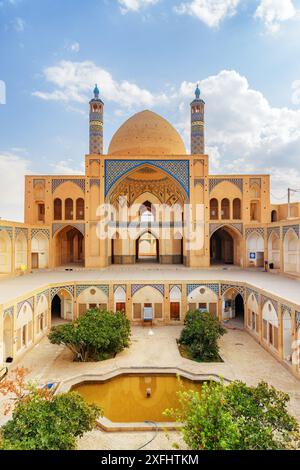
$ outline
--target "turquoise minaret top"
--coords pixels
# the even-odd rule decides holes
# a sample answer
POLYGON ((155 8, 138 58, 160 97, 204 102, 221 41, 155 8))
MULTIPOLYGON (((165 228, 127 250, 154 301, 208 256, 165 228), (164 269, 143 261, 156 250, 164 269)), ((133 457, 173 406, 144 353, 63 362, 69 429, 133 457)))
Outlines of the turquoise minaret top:
POLYGON ((99 96, 100 92, 98 87, 96 83, 94 90, 94 95, 95 99, 99 99, 99 96))
POLYGON ((201 99, 200 98, 201 90, 200 92, 199 86, 197 83, 197 87, 195 91, 195 95, 197 100, 201 99))

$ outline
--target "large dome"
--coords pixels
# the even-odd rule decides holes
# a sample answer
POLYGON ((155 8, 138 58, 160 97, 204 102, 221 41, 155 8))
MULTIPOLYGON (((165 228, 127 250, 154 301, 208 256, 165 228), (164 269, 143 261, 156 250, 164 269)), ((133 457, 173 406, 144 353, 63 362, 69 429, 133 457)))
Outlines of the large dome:
POLYGON ((145 156, 182 155, 186 155, 186 150, 183 141, 177 131, 172 127, 170 123, 160 116, 147 110, 136 114, 126 121, 117 131, 114 135, 109 145, 108 154, 116 156, 145 156))

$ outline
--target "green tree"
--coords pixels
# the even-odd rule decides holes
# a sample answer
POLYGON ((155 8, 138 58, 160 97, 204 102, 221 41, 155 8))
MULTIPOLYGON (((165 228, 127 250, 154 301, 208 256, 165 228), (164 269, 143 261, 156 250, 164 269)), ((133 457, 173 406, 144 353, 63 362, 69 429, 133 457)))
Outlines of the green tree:
POLYGON ((185 423, 182 431, 185 442, 192 450, 281 450, 299 447, 299 427, 297 421, 287 412, 287 406, 290 396, 261 381, 256 387, 250 387, 238 380, 228 385, 216 382, 204 383, 201 393, 191 391, 185 392, 179 391, 180 409, 168 411, 167 414, 175 417, 178 422, 185 423))
POLYGON ((95 309, 91 309, 87 313, 77 320, 72 323, 57 326, 52 329, 49 335, 50 342, 54 344, 64 344, 74 353, 74 360, 81 362, 94 361, 101 361, 113 357, 125 348, 129 346, 130 330, 130 322, 122 311, 116 313, 95 309))
POLYGON ((71 450, 76 448, 76 439, 80 437, 86 432, 95 428, 97 419, 102 413, 100 408, 95 405, 88 405, 78 393, 72 392, 55 395, 48 390, 39 388, 34 384, 26 382, 25 377, 29 371, 19 368, 11 372, 14 378, 8 378, 1 382, 0 393, 7 397, 6 413, 12 412, 12 417, 0 430, 0 449, 5 450, 71 450))
POLYGON ((219 350, 218 341, 220 337, 226 333, 226 331, 219 321, 207 312, 194 311, 196 312, 189 311, 186 316, 183 329, 178 343, 187 347, 192 357, 197 361, 210 362, 215 361, 219 359, 219 350))

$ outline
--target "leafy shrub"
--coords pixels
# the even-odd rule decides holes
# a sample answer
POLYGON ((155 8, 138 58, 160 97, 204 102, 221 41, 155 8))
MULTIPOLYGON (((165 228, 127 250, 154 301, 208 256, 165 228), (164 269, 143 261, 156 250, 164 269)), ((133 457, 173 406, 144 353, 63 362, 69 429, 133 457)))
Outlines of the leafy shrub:
POLYGON ((187 347, 193 359, 204 362, 210 362, 219 360, 219 350, 218 341, 220 337, 226 333, 225 329, 218 320, 212 316, 207 312, 203 312, 197 311, 193 312, 189 311, 186 316, 183 329, 178 343, 187 347))
POLYGON ((36 384, 26 381, 29 370, 22 368, 16 368, 0 384, 0 395, 6 397, 4 414, 12 413, 12 418, 0 430, 0 449, 5 450, 71 450, 76 448, 76 439, 82 436, 85 432, 90 431, 96 426, 96 420, 102 413, 101 409, 95 405, 88 405, 78 393, 71 392, 54 396, 49 388, 38 388, 36 384))
POLYGON ((18 401, 13 413, 12 419, 3 426, 0 433, 0 449, 5 450, 71 450, 76 448, 76 438, 81 437, 85 432, 90 431, 95 428, 97 419, 101 413, 100 409, 96 406, 87 404, 81 396, 77 393, 72 392, 55 396, 48 400, 35 389, 29 395, 18 401))
POLYGON ((175 417, 178 422, 185 423, 182 430, 184 440, 189 447, 194 450, 282 450, 299 448, 299 427, 297 421, 287 412, 288 395, 269 386, 264 382, 259 383, 257 387, 249 387, 238 380, 228 385, 213 382, 203 384, 201 393, 191 391, 178 393, 180 402, 180 409, 168 411, 167 414, 175 417))
POLYGON ((74 359, 81 362, 94 361, 101 361, 113 357, 125 348, 129 346, 130 330, 130 325, 129 321, 123 312, 119 312, 115 313, 96 309, 91 309, 83 316, 77 320, 69 324, 60 325, 53 328, 49 335, 50 342, 54 344, 64 344, 74 353, 74 359))

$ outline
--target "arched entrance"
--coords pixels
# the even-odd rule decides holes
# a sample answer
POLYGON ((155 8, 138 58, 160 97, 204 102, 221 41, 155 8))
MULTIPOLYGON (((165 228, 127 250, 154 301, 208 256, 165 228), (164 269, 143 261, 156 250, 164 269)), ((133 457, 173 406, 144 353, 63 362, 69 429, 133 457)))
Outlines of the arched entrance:
POLYGON ((113 220, 122 239, 119 243, 116 234, 113 241, 109 241, 108 248, 108 260, 115 264, 133 264, 137 262, 159 262, 163 264, 183 264, 185 252, 184 242, 182 238, 182 215, 184 205, 187 201, 187 195, 177 181, 166 171, 147 163, 143 163, 121 177, 109 191, 106 197, 106 202, 114 207, 114 216, 113 220), (176 235, 181 232, 181 238, 176 235), (152 234, 143 235, 147 232, 152 234))
POLYGON ((9 358, 12 358, 13 350, 13 321, 11 316, 10 315, 6 315, 4 320, 3 327, 3 361, 7 363, 9 358))
POLYGON ((283 352, 284 360, 288 362, 292 362, 292 321, 290 313, 288 311, 284 311, 282 319, 283 331, 283 352))
POLYGON ((226 226, 221 227, 212 234, 210 241, 210 254, 211 264, 220 264, 235 265, 240 266, 242 263, 241 259, 240 246, 240 237, 235 230, 226 226))
POLYGON ((23 232, 20 232, 15 241, 15 269, 18 270, 22 268, 24 265, 27 269, 27 240, 23 232))
POLYGON ((284 271, 291 273, 296 273, 300 272, 299 259, 299 239, 296 233, 292 228, 286 234, 284 240, 284 271))
POLYGON ((44 269, 48 267, 48 259, 49 243, 47 237, 42 233, 38 233, 32 238, 31 245, 31 265, 32 269, 44 269))
POLYGON ((243 323, 244 323, 244 302, 243 298, 241 294, 238 294, 235 299, 235 317, 243 323))
POLYGON ((236 288, 232 287, 227 290, 223 295, 222 319, 227 320, 234 319, 241 325, 239 326, 244 326, 244 300, 241 294, 236 288))
POLYGON ((55 295, 52 301, 51 310, 51 315, 52 321, 55 320, 57 320, 61 318, 61 298, 58 296, 60 295, 55 295))
POLYGON ((51 304, 51 324, 61 321, 59 320, 73 321, 73 297, 67 289, 62 288, 55 296, 54 294, 51 304))
POLYGON ((264 240, 263 236, 259 233, 255 231, 248 236, 247 240, 247 244, 248 266, 251 267, 263 267, 264 265, 264 240))
POLYGON ((150 232, 146 232, 140 236, 136 241, 136 262, 159 262, 159 240, 150 232))
POLYGON ((84 265, 84 237, 82 233, 75 227, 71 226, 67 226, 57 233, 55 237, 55 266, 73 265, 84 265))
POLYGON ((12 252, 12 244, 11 239, 7 231, 5 230, 1 230, 0 233, 0 273, 10 273, 12 268, 11 264, 12 252))

